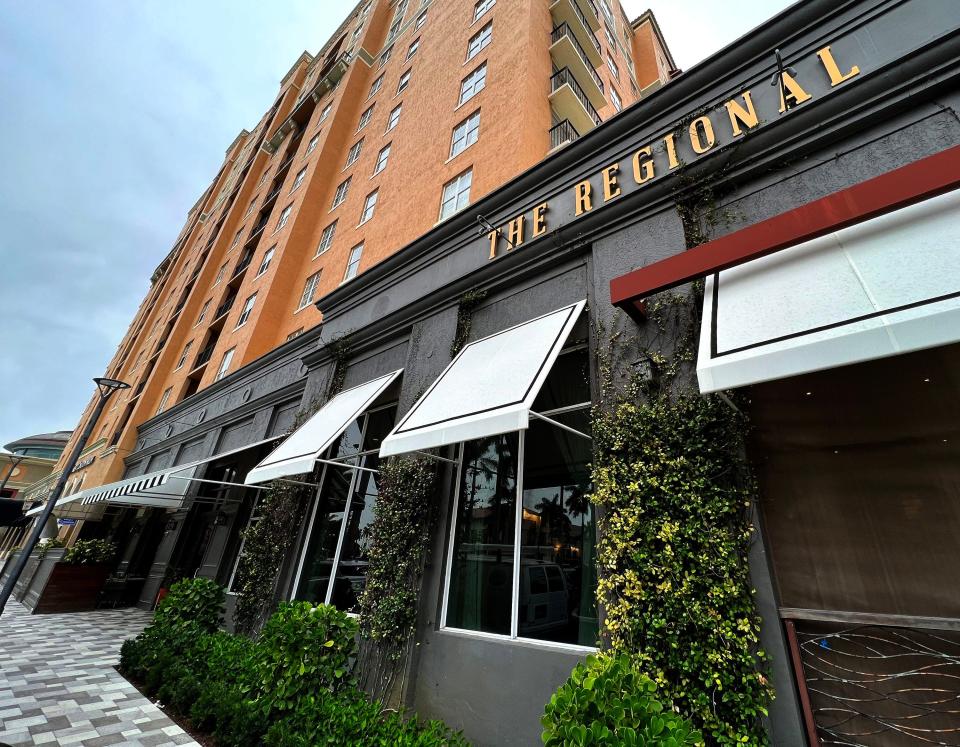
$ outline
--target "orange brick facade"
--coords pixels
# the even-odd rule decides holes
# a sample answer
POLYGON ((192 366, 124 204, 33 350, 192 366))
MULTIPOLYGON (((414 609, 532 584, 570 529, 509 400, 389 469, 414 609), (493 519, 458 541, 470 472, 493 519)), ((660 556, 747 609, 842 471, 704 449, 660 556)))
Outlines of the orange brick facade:
MULTIPOLYGON (((617 0, 426 0, 373 0, 359 4, 317 55, 302 54, 282 82, 274 104, 250 132, 244 129, 228 149, 219 173, 190 212, 172 250, 156 270, 149 290, 105 374, 131 383, 131 389, 117 394, 97 424, 85 453, 98 457, 68 485, 67 493, 117 480, 123 475, 123 457, 135 448, 138 425, 214 382, 227 352, 232 351, 227 375, 322 321, 312 301, 300 307, 307 279, 321 273, 310 300, 316 300, 343 283, 352 249, 363 244, 358 273, 380 262, 438 223, 444 184, 470 169, 470 204, 544 158, 557 144, 550 128, 565 116, 557 107, 579 99, 556 97, 558 59, 573 59, 571 88, 590 89, 597 77, 603 83, 602 105, 594 107, 604 121, 635 101, 673 75, 673 62, 650 12, 629 23, 617 0), (479 110, 480 121, 475 142, 451 157, 454 128, 479 110), (462 81, 486 64, 485 87, 460 104, 462 81), (469 42, 490 24, 489 42, 468 59, 469 42), (366 199, 377 189, 373 215, 361 223, 366 199), (317 254, 324 232, 337 221, 329 247, 317 254), (339 185, 351 179, 342 203, 332 206, 339 185), (587 55, 600 63, 578 71, 594 38, 597 42, 587 55), (385 167, 375 174, 379 153, 390 145, 385 167), (395 125, 387 130, 392 111, 402 107, 395 125), (348 165, 348 156, 362 138, 359 154, 348 165), (248 298, 257 297, 240 325, 248 298), (401 78, 409 72, 409 83, 398 93, 401 78)), ((81 416, 81 427, 93 404, 81 416)))

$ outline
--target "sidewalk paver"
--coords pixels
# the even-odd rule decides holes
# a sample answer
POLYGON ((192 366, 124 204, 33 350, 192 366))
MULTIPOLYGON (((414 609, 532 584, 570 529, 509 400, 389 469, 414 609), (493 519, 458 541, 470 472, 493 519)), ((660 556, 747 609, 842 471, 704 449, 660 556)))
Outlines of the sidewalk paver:
POLYGON ((11 599, 0 619, 0 745, 72 745, 78 747, 99 747, 103 745, 128 745, 140 747, 167 747, 171 745, 198 745, 195 741, 114 670, 123 641, 134 636, 150 622, 151 614, 137 609, 123 609, 64 614, 32 615, 11 599))

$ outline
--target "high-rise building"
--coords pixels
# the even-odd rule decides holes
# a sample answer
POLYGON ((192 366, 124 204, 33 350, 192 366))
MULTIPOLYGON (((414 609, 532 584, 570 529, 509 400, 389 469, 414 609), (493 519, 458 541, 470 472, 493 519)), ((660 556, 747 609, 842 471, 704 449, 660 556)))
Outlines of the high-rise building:
POLYGON ((157 267, 148 292, 107 369, 107 375, 131 383, 131 390, 117 394, 95 427, 89 455, 97 454, 82 476, 84 489, 121 477, 124 455, 135 449, 137 426, 321 322, 313 302, 385 259, 438 224, 665 83, 674 71, 671 55, 650 11, 631 22, 617 0, 371 0, 359 4, 315 56, 304 51, 281 82, 279 94, 258 123, 231 142, 220 170, 192 209, 170 252, 157 267))

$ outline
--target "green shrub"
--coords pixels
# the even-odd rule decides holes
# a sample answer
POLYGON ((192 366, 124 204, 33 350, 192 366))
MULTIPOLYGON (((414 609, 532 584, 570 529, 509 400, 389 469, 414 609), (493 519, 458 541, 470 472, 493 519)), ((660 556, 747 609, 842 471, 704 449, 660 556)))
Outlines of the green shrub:
POLYGON ((66 547, 66 541, 59 538, 53 538, 48 541, 38 545, 38 547, 35 551, 36 557, 41 560, 45 557, 48 552, 54 549, 66 547))
POLYGON ((357 623, 347 614, 327 605, 315 606, 308 602, 283 602, 265 624, 253 650, 252 673, 256 684, 249 687, 248 694, 258 701, 264 716, 293 710, 301 698, 326 690, 335 691, 346 684, 350 668, 350 659, 355 654, 357 623))
POLYGON ((204 578, 183 579, 172 585, 168 594, 158 605, 151 627, 171 628, 186 624, 192 624, 206 632, 213 632, 219 629, 222 621, 224 609, 225 589, 212 580, 204 578))
POLYGON ((637 669, 629 656, 597 654, 588 657, 586 663, 577 665, 567 682, 559 688, 545 708, 545 714, 541 720, 544 727, 542 742, 549 747, 568 745, 624 745, 678 747, 682 745, 703 745, 703 739, 688 721, 668 710, 654 697, 657 685, 637 669))
POLYGON ((302 699, 296 710, 274 724, 266 733, 264 741, 268 747, 309 747, 353 745, 367 747, 460 747, 468 744, 463 738, 439 721, 421 722, 415 718, 405 719, 397 713, 383 713, 380 702, 370 701, 360 690, 349 688, 339 693, 322 692, 302 699))
POLYGON ((110 563, 116 554, 116 545, 106 540, 94 539, 90 540, 79 540, 65 552, 61 562, 74 565, 90 565, 110 563))

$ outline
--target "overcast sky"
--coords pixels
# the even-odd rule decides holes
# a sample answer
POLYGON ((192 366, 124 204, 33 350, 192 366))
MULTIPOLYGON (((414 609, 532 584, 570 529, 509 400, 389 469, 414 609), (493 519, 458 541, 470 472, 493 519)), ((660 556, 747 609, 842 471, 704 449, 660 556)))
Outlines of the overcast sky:
MULTIPOLYGON (((0 237, 0 445, 25 435, 73 427, 94 388, 90 378, 102 374, 145 292, 153 269, 170 249, 187 213, 220 165, 225 149, 242 128, 254 125, 273 100, 281 78, 304 49, 315 53, 354 5, 330 0, 277 0, 268 3, 249 0, 42 0, 30 3, 0 0, 0 237)), ((734 4, 709 0, 625 0, 630 18, 652 7, 678 65, 686 70, 790 4, 781 0, 738 0, 734 4)))

